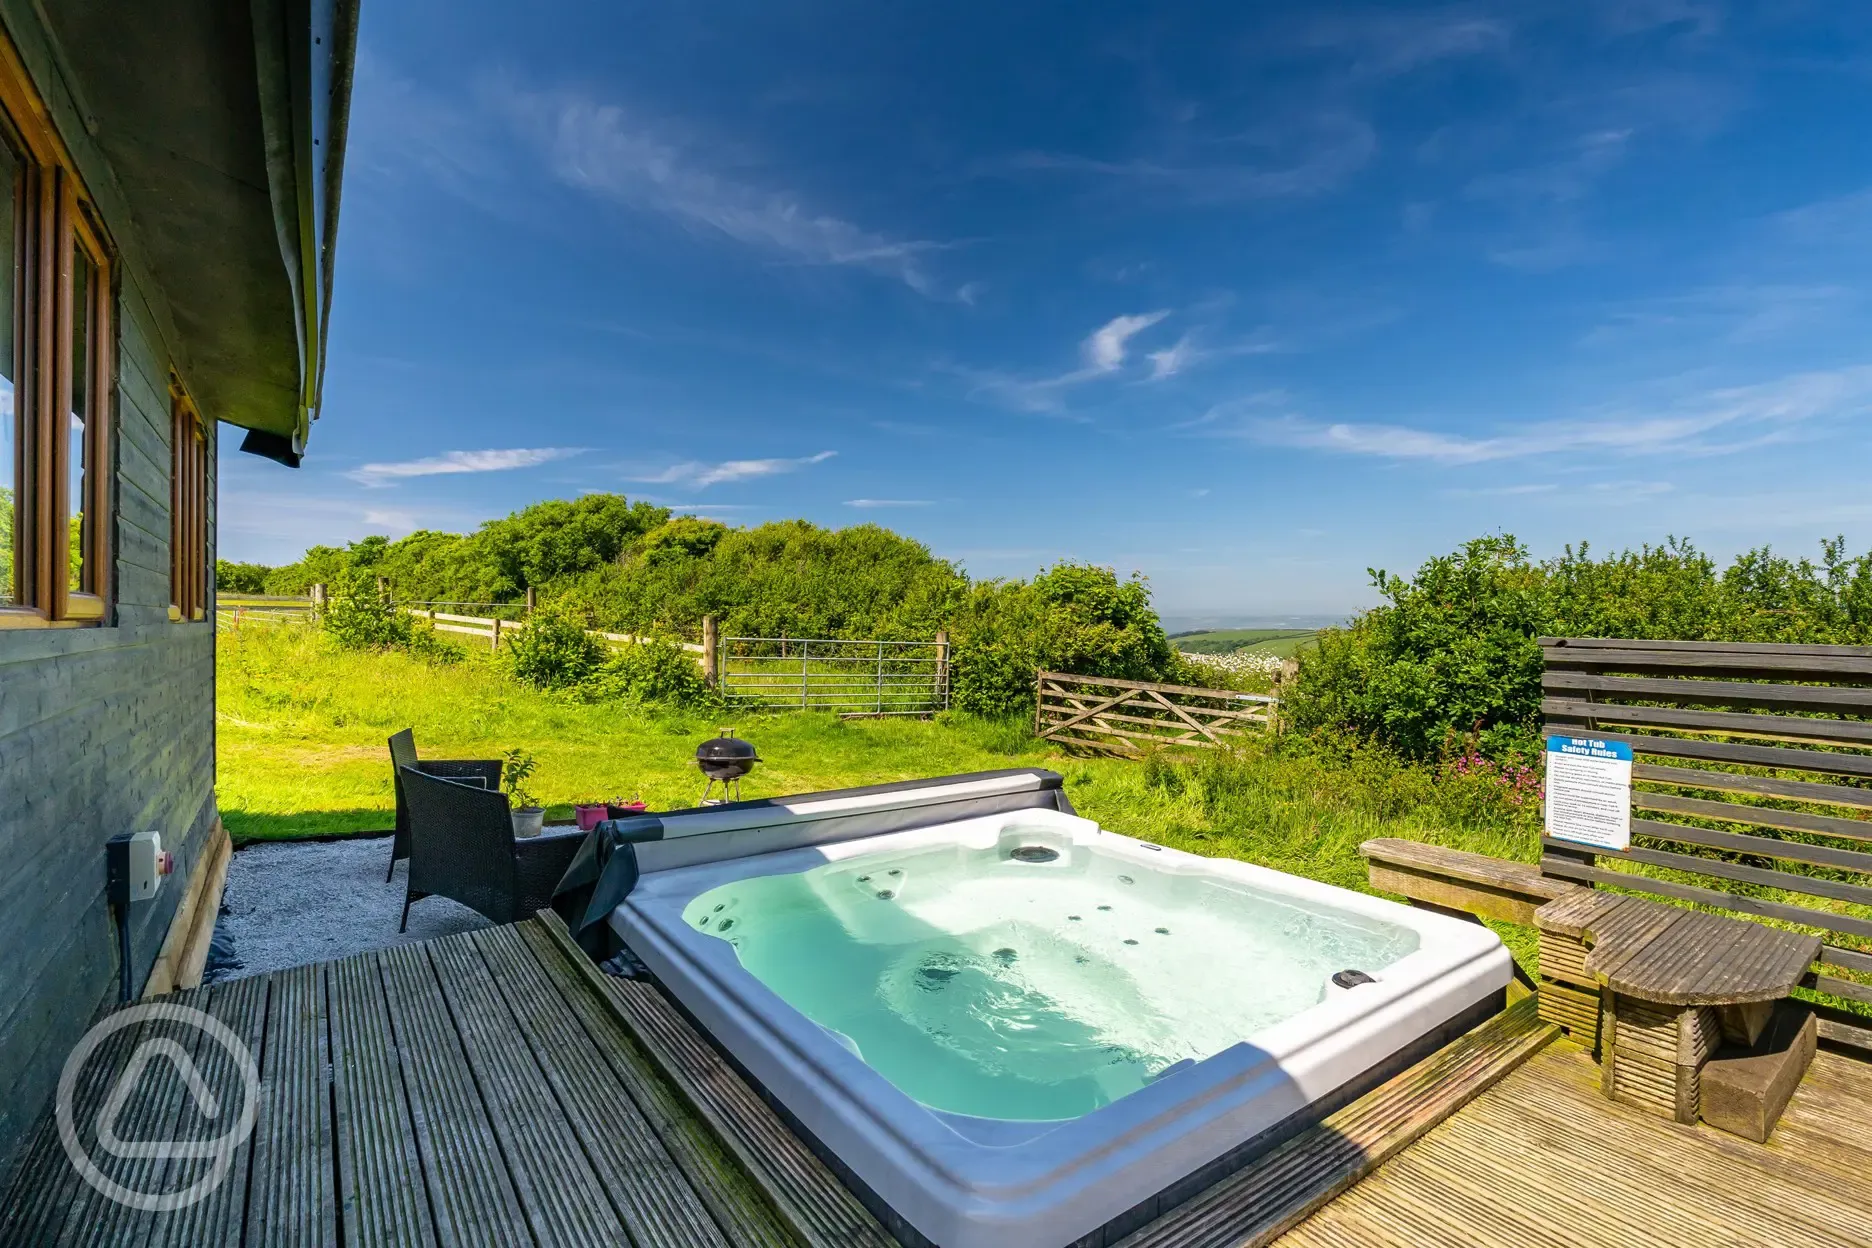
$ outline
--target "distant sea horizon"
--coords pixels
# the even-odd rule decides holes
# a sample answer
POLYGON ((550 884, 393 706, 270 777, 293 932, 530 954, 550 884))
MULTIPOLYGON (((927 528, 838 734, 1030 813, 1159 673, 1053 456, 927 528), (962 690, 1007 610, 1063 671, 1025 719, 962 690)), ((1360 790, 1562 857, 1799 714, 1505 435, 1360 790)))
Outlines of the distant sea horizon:
POLYGON ((1346 623, 1356 612, 1328 613, 1299 613, 1282 615, 1216 612, 1180 612, 1172 610, 1159 613, 1159 618, 1167 633, 1177 633, 1230 629, 1314 629, 1337 626, 1346 623))

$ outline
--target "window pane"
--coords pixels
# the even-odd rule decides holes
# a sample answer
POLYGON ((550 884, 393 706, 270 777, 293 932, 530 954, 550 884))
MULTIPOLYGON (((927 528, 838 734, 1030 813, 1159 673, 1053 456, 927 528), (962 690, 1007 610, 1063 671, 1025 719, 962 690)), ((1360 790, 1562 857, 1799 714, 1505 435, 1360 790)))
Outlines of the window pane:
POLYGON ((15 243, 16 206, 20 183, 18 161, 6 144, 0 142, 0 606, 11 605, 20 600, 15 575, 16 510, 19 485, 19 416, 16 409, 14 378, 14 299, 17 286, 15 243))
POLYGON ((84 592, 90 587, 88 559, 95 546, 92 532, 94 519, 87 504, 87 480, 90 468, 86 427, 91 415, 89 400, 91 289, 94 269, 81 247, 74 247, 73 263, 71 392, 72 400, 68 421, 69 453, 68 461, 69 551, 69 590, 84 592))

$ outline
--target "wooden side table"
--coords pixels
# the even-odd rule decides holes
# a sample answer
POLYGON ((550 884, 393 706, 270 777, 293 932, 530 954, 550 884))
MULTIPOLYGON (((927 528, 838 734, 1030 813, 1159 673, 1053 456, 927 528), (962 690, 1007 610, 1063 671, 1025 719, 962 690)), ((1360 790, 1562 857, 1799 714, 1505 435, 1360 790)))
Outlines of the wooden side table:
POLYGON ((1777 1001, 1788 996, 1819 952, 1819 938, 1621 894, 1582 889, 1540 907, 1537 912, 1543 975, 1571 982, 1542 1015, 1564 1014, 1577 1037, 1586 1022, 1588 992, 1597 991, 1603 1092, 1609 1097, 1689 1124, 1700 1116, 1700 1070, 1726 1039, 1740 1045, 1755 1045, 1777 1001))

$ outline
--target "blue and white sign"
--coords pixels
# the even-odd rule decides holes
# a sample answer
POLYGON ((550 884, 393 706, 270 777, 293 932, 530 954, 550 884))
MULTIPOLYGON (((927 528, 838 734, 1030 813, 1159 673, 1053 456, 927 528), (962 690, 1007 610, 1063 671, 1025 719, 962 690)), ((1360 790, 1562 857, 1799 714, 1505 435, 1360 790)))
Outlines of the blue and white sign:
POLYGON ((1633 752, 1628 744, 1591 738, 1555 735, 1547 737, 1545 804, 1546 836, 1600 849, 1621 850, 1629 848, 1633 752))

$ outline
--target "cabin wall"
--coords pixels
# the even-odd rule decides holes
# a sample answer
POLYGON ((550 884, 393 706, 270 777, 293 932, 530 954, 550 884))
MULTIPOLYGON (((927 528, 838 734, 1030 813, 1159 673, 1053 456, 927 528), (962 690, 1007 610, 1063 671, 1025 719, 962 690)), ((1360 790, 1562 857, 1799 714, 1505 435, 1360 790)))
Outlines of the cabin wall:
MULTIPOLYGON (((214 793, 214 629, 212 601, 206 622, 170 621, 171 424, 169 370, 189 375, 168 344, 178 342, 161 294, 138 257, 128 213, 116 204, 115 182, 81 124, 32 0, 0 0, 0 18, 35 82, 101 211, 115 248, 117 381, 114 391, 114 614, 103 628, 0 629, 0 910, 0 1089, 0 1185, 4 1185, 32 1123, 48 1105, 66 1056, 102 1008, 116 1001, 119 977, 116 928, 105 899, 105 841, 117 832, 157 829, 177 867, 155 900, 132 907, 133 982, 141 990, 217 818, 214 793)), ((208 559, 213 562, 216 441, 209 429, 208 559)))

